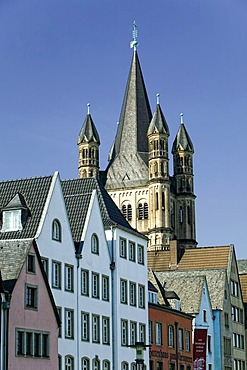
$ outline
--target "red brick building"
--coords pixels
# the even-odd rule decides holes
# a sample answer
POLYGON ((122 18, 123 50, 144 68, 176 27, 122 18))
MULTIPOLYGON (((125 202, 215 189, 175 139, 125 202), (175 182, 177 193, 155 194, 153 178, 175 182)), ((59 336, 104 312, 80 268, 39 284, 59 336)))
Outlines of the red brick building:
MULTIPOLYGON (((164 304, 159 304, 157 298, 157 290, 152 283, 149 282, 149 333, 150 355, 150 370, 193 370, 192 330, 192 316, 170 307, 169 303, 165 297, 165 292, 163 289, 164 304)), ((179 305, 179 299, 174 294, 174 299, 179 305)), ((166 292, 171 294, 173 292, 166 292)))

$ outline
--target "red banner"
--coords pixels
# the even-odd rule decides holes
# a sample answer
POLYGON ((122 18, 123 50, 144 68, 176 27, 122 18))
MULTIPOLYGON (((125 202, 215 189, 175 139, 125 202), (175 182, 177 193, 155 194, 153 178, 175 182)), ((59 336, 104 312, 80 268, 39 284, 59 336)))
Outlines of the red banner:
POLYGON ((206 358, 207 338, 207 329, 195 329, 194 334, 193 356, 194 370, 205 370, 206 368, 206 358))

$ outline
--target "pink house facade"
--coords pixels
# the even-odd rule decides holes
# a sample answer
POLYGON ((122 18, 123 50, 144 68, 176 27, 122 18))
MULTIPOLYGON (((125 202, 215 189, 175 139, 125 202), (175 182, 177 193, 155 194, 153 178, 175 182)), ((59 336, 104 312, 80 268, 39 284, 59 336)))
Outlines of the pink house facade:
POLYGON ((44 370, 53 370, 58 368, 58 329, 60 324, 59 319, 51 291, 48 284, 36 244, 34 241, 29 239, 21 241, 1 241, 0 244, 1 263, 0 267, 2 274, 4 289, 11 294, 7 326, 8 330, 6 369, 21 370, 31 370, 35 369, 44 370))

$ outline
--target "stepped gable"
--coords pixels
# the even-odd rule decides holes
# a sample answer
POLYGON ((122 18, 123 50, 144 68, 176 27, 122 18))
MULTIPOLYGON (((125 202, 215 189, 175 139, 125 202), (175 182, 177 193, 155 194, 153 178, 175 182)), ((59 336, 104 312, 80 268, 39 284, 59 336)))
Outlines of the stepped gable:
POLYGON ((90 178, 68 180, 62 181, 62 188, 72 232, 73 238, 75 242, 80 242, 87 213, 91 197, 93 190, 96 190, 98 197, 104 227, 109 228, 112 226, 117 226, 127 230, 129 232, 143 236, 131 227, 122 214, 114 202, 98 179, 94 177, 90 178))
POLYGON ((228 269, 230 254, 231 246, 219 246, 215 247, 200 247, 192 249, 186 249, 178 265, 178 270, 182 270, 211 269, 221 268, 228 269))
MULTIPOLYGON (((204 269, 200 270, 176 271, 162 271, 155 273, 163 285, 165 283, 166 289, 175 291, 181 300, 183 299, 185 300, 184 305, 188 308, 186 300, 188 300, 188 304, 191 304, 190 300, 193 300, 193 293, 190 289, 194 288, 191 281, 195 279, 199 278, 206 278, 212 309, 222 309, 223 311, 225 285, 227 278, 226 273, 226 269, 213 269, 209 270, 204 269)), ((193 306, 194 310, 199 303, 198 301, 196 304, 192 303, 193 306)), ((200 298, 196 295, 197 299, 200 298)), ((193 312, 191 311, 184 311, 187 312, 193 312)), ((198 283, 199 285, 200 279, 199 279, 198 283)))
MULTIPOLYGON (((53 176, 48 176, 46 177, 42 177, 23 179, 0 182, 0 212, 15 199, 16 200, 21 199, 20 207, 22 207, 21 203, 25 200, 25 204, 28 208, 30 215, 27 220, 25 226, 22 230, 12 231, 0 232, 0 240, 15 239, 21 239, 34 238, 36 234, 51 184, 53 176), (16 195, 21 194, 21 197, 16 195)), ((1 213, 0 230, 2 225, 2 211, 1 213)))

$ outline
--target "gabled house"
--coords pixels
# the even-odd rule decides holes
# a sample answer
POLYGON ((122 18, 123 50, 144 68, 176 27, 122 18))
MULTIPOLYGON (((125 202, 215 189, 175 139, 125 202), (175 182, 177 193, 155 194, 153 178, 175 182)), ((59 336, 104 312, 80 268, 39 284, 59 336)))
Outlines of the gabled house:
MULTIPOLYGON (((61 182, 59 174, 55 172, 54 176, 10 181, 0 183, 0 196, 1 225, 0 240, 22 242, 28 238, 34 239, 38 247, 41 258, 54 298, 62 324, 59 331, 58 346, 58 368, 62 370, 85 369, 119 369, 119 363, 122 370, 135 369, 135 343, 139 341, 146 345, 148 325, 147 280, 147 238, 131 228, 104 188, 96 178, 70 180, 61 182)), ((145 350, 145 363, 148 363, 148 350, 145 350)))
MULTIPOLYGON (((222 277, 222 283, 217 290, 217 294, 221 299, 224 304, 224 309, 218 312, 218 325, 218 332, 222 334, 218 337, 219 343, 215 346, 218 350, 215 359, 221 362, 224 369, 229 370, 235 366, 236 369, 243 369, 246 365, 245 355, 246 351, 244 320, 244 309, 241 289, 238 272, 236 257, 233 245, 214 247, 203 247, 185 250, 182 256, 178 255, 175 243, 169 251, 158 251, 157 254, 151 254, 149 260, 149 267, 153 267, 156 272, 169 271, 197 271, 205 275, 212 274, 212 280, 207 279, 208 288, 214 290, 215 284, 218 284, 217 278, 214 274, 213 270, 223 270, 226 277, 226 282, 222 277)), ((218 303, 215 307, 219 307, 218 303)), ((213 301, 211 297, 212 306, 213 301)))
POLYGON ((52 294, 43 267, 37 246, 35 241, 31 239, 20 240, 0 241, 0 268, 2 276, 2 286, 4 290, 1 294, 1 317, 2 321, 1 330, 1 344, 3 344, 4 351, 1 350, 1 370, 12 369, 16 370, 37 368, 40 369, 55 369, 58 365, 58 329, 60 325, 60 321, 52 294))

